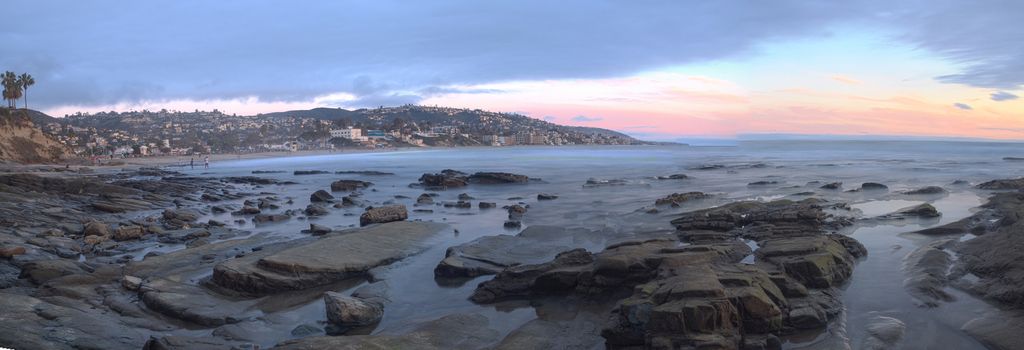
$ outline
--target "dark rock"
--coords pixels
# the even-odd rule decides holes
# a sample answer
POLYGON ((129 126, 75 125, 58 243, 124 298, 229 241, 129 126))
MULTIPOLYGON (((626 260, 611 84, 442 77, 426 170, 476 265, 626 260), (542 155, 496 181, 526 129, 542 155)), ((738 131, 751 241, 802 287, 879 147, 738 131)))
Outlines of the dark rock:
POLYGON ((408 213, 406 207, 403 205, 387 205, 389 206, 375 207, 369 207, 360 217, 360 226, 398 221, 402 221, 408 219, 408 213))
POLYGON ((523 217, 527 211, 526 207, 519 205, 512 205, 507 208, 508 214, 508 218, 511 220, 517 220, 523 217))
POLYGON ((935 218, 941 216, 941 214, 933 205, 926 203, 922 203, 922 204, 914 206, 903 208, 891 213, 883 215, 879 218, 886 219, 895 219, 918 218, 935 218))
POLYGON ((821 189, 836 190, 841 189, 842 187, 843 182, 833 182, 820 186, 821 189))
POLYGON ((763 181, 759 181, 748 183, 748 186, 762 186, 773 185, 778 184, 778 181, 773 181, 761 180, 763 181))
POLYGON ((23 255, 26 253, 26 249, 21 246, 8 246, 0 246, 0 258, 4 258, 9 259, 15 256, 19 255, 23 255))
POLYGON ((904 194, 911 195, 932 195, 945 194, 949 192, 941 187, 936 186, 929 186, 921 188, 904 192, 904 194))
POLYGON ((420 195, 417 199, 417 204, 423 204, 425 205, 434 204, 434 200, 433 200, 432 196, 429 195, 425 193, 420 195))
POLYGON ((503 226, 506 228, 513 229, 517 229, 522 227, 522 223, 520 221, 516 220, 508 220, 504 222, 503 226))
POLYGON ((325 174, 329 174, 331 173, 327 171, 317 170, 297 170, 293 172, 293 175, 312 175, 325 174))
POLYGON ((468 185, 468 178, 465 173, 459 172, 454 170, 446 169, 440 173, 432 174, 423 174, 418 180, 420 184, 428 188, 434 188, 443 189, 460 187, 464 187, 468 185))
POLYGON ((330 227, 325 226, 316 224, 310 224, 310 228, 305 232, 312 234, 313 235, 323 235, 329 233, 333 231, 330 227))
POLYGON ((472 200, 475 198, 466 193, 462 193, 458 195, 458 200, 463 201, 467 201, 472 200))
POLYGON ((863 190, 888 190, 888 186, 885 185, 880 183, 868 182, 866 182, 862 184, 860 188, 863 190))
POLYGON ((91 221, 85 225, 84 230, 82 233, 85 236, 111 236, 111 229, 109 225, 105 223, 97 221, 91 221))
POLYGON ((685 179, 689 179, 688 175, 682 174, 671 174, 673 175, 661 176, 657 176, 656 178, 660 180, 666 180, 685 179))
POLYGON ((319 190, 310 195, 310 202, 332 202, 336 198, 328 192, 323 190, 319 190))
POLYGON ((323 216, 329 214, 328 210, 324 206, 316 204, 310 204, 305 208, 304 213, 308 216, 323 216))
POLYGON ((496 208, 496 203, 492 202, 479 202, 478 205, 479 209, 487 209, 496 208))
POLYGON ((688 201, 709 198, 710 195, 700 192, 687 192, 685 193, 674 193, 665 197, 656 200, 654 205, 663 205, 680 204, 688 201))
POLYGON ((145 231, 143 227, 136 225, 128 225, 124 226, 119 226, 115 231, 114 229, 113 238, 114 240, 121 241, 141 238, 145 233, 145 231))
POLYGON ((553 194, 545 193, 541 193, 537 195, 537 200, 553 200, 558 198, 558 196, 553 194))
POLYGON ((252 219, 254 223, 261 224, 276 222, 281 222, 289 220, 292 216, 285 214, 257 214, 252 219))
POLYGON ((467 178, 468 182, 476 184, 498 184, 521 183, 525 183, 529 181, 528 177, 524 175, 500 172, 477 172, 467 178))
POLYGON ((258 208, 253 206, 243 206, 240 210, 233 212, 232 211, 232 215, 251 215, 260 214, 261 212, 262 211, 258 208))
POLYGON ((461 200, 457 202, 446 202, 442 205, 447 208, 460 208, 467 209, 472 207, 472 206, 471 202, 461 200))
POLYGON ((1017 179, 1006 179, 994 180, 990 181, 977 185, 977 188, 981 189, 994 190, 1013 190, 1020 189, 1024 188, 1024 178, 1017 179))
POLYGON ((355 180, 339 180, 331 183, 331 192, 338 192, 342 191, 346 192, 350 192, 369 187, 372 183, 363 181, 355 180))

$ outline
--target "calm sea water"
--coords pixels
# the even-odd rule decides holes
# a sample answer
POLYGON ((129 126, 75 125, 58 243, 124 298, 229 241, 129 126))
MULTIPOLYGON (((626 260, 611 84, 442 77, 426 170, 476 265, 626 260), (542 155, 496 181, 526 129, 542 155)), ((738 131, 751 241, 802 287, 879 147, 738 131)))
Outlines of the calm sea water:
MULTIPOLYGON (((496 202, 499 206, 523 202, 531 206, 523 225, 552 225, 593 229, 595 235, 562 243, 598 251, 609 242, 637 235, 672 234, 671 219, 680 212, 714 206, 738 200, 768 200, 791 197, 795 193, 814 191, 816 197, 854 204, 861 215, 875 215, 928 200, 945 213, 941 220, 897 226, 875 226, 849 232, 871 250, 868 258, 860 263, 846 293, 847 316, 830 332, 790 339, 789 346, 810 348, 857 347, 863 337, 864 325, 872 315, 894 315, 908 323, 906 348, 926 348, 922 339, 938 339, 939 344, 956 344, 955 348, 981 348, 977 343, 957 331, 964 320, 944 316, 942 311, 976 312, 989 306, 966 295, 944 310, 917 308, 902 288, 901 258, 928 239, 900 233, 958 220, 982 203, 985 194, 965 185, 950 185, 957 179, 973 184, 997 178, 1017 177, 1024 173, 1024 162, 1006 161, 1003 157, 1024 157, 1024 145, 1007 143, 936 142, 778 141, 770 142, 742 142, 734 147, 640 146, 617 147, 530 147, 431 149, 358 154, 354 153, 217 162, 207 170, 184 170, 189 174, 215 176, 250 175, 253 170, 285 172, 257 175, 298 182, 287 186, 267 186, 261 189, 295 201, 282 209, 303 209, 309 202, 309 193, 328 188, 331 181, 344 178, 372 181, 375 185, 361 197, 370 204, 401 203, 411 207, 423 189, 409 187, 424 173, 452 169, 468 172, 501 171, 523 174, 542 180, 526 185, 473 186, 439 192, 436 202, 455 201, 460 192, 475 198, 472 210, 430 206, 434 213, 410 213, 411 220, 430 220, 449 224, 452 229, 434 239, 428 251, 400 262, 380 274, 390 285, 393 300, 375 333, 402 333, 417 323, 453 313, 470 312, 483 314, 491 320, 490 326, 505 334, 536 317, 552 317, 551 313, 523 302, 478 306, 466 300, 477 284, 489 276, 459 283, 441 283, 433 279, 433 268, 443 258, 445 249, 486 235, 514 234, 519 231, 504 229, 505 210, 477 210, 476 201, 496 202), (655 199, 676 192, 700 191, 714 194, 713 199, 689 203, 680 208, 666 208, 654 215, 642 210, 653 206, 655 199), (858 188, 862 182, 879 182, 891 187, 887 194, 819 190, 822 183, 844 182, 844 190, 858 188), (897 192, 930 185, 944 186, 951 195, 929 199, 905 198, 897 192), (294 176, 293 170, 369 170, 396 173, 388 176, 337 174, 294 176), (623 185, 587 187, 583 184, 589 179, 625 181, 623 185), (691 178, 683 180, 659 180, 654 177, 682 173, 691 178), (559 195, 555 201, 536 201, 538 192, 559 195), (759 181, 774 182, 760 187, 747 184, 759 181)), ((323 304, 316 295, 255 322, 267 328, 265 346, 287 338, 294 325, 324 320, 323 304)), ((279 239, 299 237, 310 221, 295 220, 280 224, 255 227, 250 223, 239 226, 255 232, 266 232, 279 239)), ((337 228, 356 226, 361 208, 335 210, 329 216, 313 221, 337 228)), ((229 223, 234 218, 222 215, 212 217, 229 223)))

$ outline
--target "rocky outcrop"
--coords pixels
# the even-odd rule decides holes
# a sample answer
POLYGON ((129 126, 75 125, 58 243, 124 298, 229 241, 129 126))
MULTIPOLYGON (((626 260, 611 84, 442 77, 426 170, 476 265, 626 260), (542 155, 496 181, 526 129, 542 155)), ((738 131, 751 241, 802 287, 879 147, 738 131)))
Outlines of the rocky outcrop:
POLYGON ((334 202, 335 197, 328 192, 323 190, 319 190, 310 195, 310 202, 334 202))
POLYGON ((360 226, 364 226, 374 224, 386 223, 390 222, 401 221, 408 219, 408 211, 404 205, 387 205, 389 206, 373 207, 368 207, 364 213, 360 217, 360 226))
POLYGON ((491 280, 480 284, 470 299, 479 303, 489 303, 507 299, 545 297, 567 294, 587 295, 631 291, 632 295, 619 302, 602 334, 609 347, 679 348, 696 347, 729 348, 778 348, 782 345, 777 336, 798 330, 822 328, 842 310, 835 288, 849 278, 857 257, 866 255, 864 247, 849 237, 823 233, 831 222, 818 201, 808 200, 800 202, 778 201, 769 203, 743 202, 686 214, 674 222, 680 230, 680 237, 690 244, 681 245, 674 239, 655 239, 614 244, 598 254, 579 249, 562 252, 549 262, 506 267, 491 280), (737 237, 757 240, 759 248, 753 251, 737 237), (754 256, 750 263, 740 262, 754 256))
POLYGON ((941 213, 933 206, 927 203, 923 203, 918 205, 902 208, 894 212, 880 216, 879 219, 895 219, 899 220, 911 218, 936 218, 941 216, 941 213))
POLYGON ((326 236, 320 239, 264 248, 240 258, 228 260, 217 265, 213 270, 212 281, 222 287, 248 294, 263 294, 309 288, 363 275, 371 268, 387 264, 427 249, 426 240, 447 226, 424 222, 393 222, 326 236))
POLYGON ((869 191, 881 191, 888 190, 888 186, 885 185, 880 183, 870 182, 866 182, 861 185, 860 189, 862 190, 869 191))
POLYGON ((1024 178, 1019 178, 1017 179, 1004 179, 994 180, 982 183, 976 186, 976 187, 980 189, 991 190, 1015 190, 1024 189, 1024 178))

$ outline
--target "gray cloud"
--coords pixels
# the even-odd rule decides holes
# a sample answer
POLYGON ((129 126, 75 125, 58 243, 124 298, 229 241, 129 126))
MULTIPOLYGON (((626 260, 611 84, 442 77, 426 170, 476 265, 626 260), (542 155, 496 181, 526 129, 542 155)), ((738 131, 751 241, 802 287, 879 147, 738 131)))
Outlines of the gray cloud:
POLYGON ((1013 100, 1018 98, 1018 96, 1014 94, 1004 91, 999 91, 995 92, 993 92, 990 96, 993 101, 1000 101, 1013 100))
POLYGON ((0 34, 0 68, 34 74, 37 84, 29 97, 37 107, 77 104, 85 105, 184 98, 221 99, 255 96, 264 101, 309 101, 316 95, 345 91, 358 97, 345 105, 369 107, 381 104, 412 103, 440 93, 491 93, 495 91, 452 91, 447 86, 516 80, 615 77, 667 66, 753 56, 761 43, 788 38, 827 37, 834 25, 881 26, 901 34, 896 39, 948 58, 966 69, 937 78, 945 82, 1012 90, 1024 81, 1024 61, 1018 58, 1024 50, 1024 26, 1018 25, 1024 2, 1008 0, 981 3, 945 0, 924 3, 868 1, 809 2, 796 0, 753 2, 730 0, 703 2, 657 1, 640 5, 628 2, 572 0, 554 2, 537 0, 509 1, 334 1, 287 3, 265 0, 246 1, 86 2, 68 0, 24 2, 5 8, 4 30, 0 34))
POLYGON ((603 118, 599 117, 591 117, 580 115, 581 116, 576 116, 570 119, 575 122, 584 122, 582 123, 591 122, 595 122, 603 120, 603 118))
POLYGON ((973 110, 972 106, 969 105, 964 103, 958 103, 960 102, 952 104, 955 107, 964 110, 973 110))

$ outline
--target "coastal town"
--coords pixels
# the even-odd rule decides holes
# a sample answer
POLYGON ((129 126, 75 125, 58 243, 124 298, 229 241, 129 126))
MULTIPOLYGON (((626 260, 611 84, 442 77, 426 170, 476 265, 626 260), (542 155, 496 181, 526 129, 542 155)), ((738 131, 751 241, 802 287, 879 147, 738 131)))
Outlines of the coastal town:
POLYGON ((641 143, 627 135, 604 129, 564 126, 517 114, 455 108, 407 105, 372 109, 349 110, 330 108, 242 116, 218 111, 148 111, 77 113, 54 118, 38 113, 33 119, 43 131, 52 135, 78 156, 117 156, 124 157, 232 153, 250 153, 283 151, 417 147, 502 146, 541 145, 624 145, 641 143))

